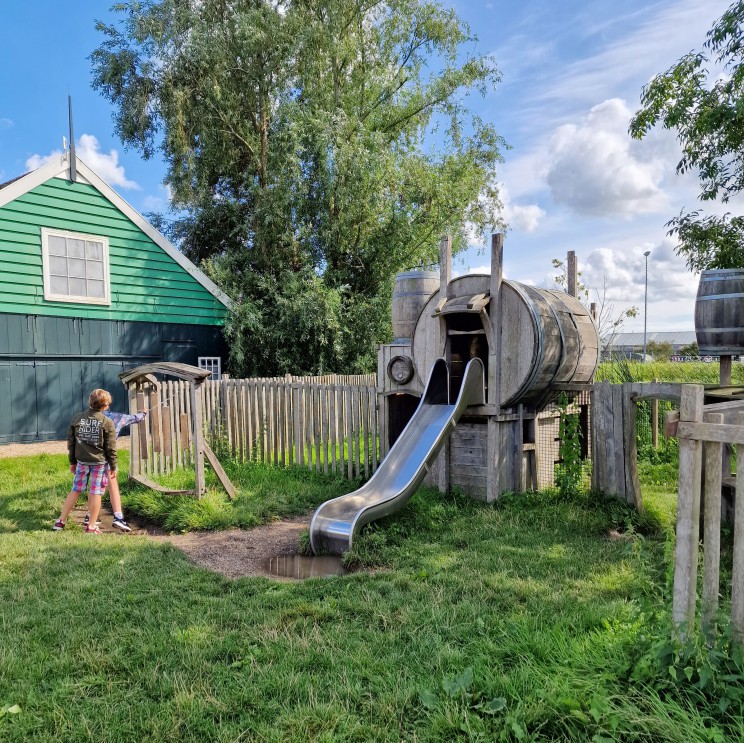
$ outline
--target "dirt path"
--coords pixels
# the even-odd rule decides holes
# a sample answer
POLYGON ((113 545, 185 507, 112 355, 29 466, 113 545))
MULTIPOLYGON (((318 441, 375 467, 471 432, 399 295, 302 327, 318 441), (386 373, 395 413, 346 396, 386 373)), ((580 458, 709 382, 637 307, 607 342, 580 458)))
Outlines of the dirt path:
MULTIPOLYGON (((309 527, 311 514, 292 519, 275 522, 246 530, 236 529, 217 532, 195 532, 178 535, 169 534, 160 528, 140 522, 135 518, 128 519, 133 532, 125 533, 112 527, 112 516, 104 506, 100 516, 101 528, 106 538, 125 538, 135 535, 148 537, 158 542, 169 542, 186 554, 195 564, 231 578, 251 576, 262 576, 273 577, 263 565, 266 559, 280 555, 296 555, 298 550, 300 534, 309 527)), ((46 442, 20 443, 0 445, 0 458, 37 455, 42 453, 61 454, 67 452, 66 441, 48 441, 46 442)), ((73 511, 70 518, 83 527, 86 510, 83 505, 73 511)), ((117 449, 129 449, 129 437, 121 437, 117 442, 117 449)))
MULTIPOLYGON (((51 454, 67 454, 67 445, 65 440, 57 441, 53 441, 22 443, 12 443, 0 445, 0 458, 7 458, 23 456, 32 456, 44 453, 51 454)), ((117 449, 130 449, 130 440, 129 436, 123 436, 117 440, 117 449)))
MULTIPOLYGON (((309 527, 311 515, 275 522, 246 530, 236 529, 213 532, 193 532, 185 534, 169 534, 160 528, 140 522, 135 517, 128 520, 133 531, 126 533, 112 527, 112 514, 104 506, 99 517, 101 530, 106 538, 128 538, 132 536, 144 536, 160 543, 170 543, 185 553, 193 563, 233 579, 242 577, 255 576, 277 577, 270 574, 264 563, 269 558, 281 555, 296 555, 299 547, 300 534, 309 527)), ((86 511, 85 506, 78 506, 71 514, 70 519, 83 528, 86 511)))

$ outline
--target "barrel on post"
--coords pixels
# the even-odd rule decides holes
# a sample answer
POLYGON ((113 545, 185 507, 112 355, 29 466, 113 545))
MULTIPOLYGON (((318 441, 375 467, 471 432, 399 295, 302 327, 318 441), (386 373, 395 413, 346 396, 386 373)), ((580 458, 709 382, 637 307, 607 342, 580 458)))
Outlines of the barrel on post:
POLYGON ((416 323, 423 308, 433 293, 439 289, 440 277, 437 272, 429 271, 408 271, 396 275, 392 302, 392 318, 393 332, 396 340, 412 339, 416 323))
POLYGON ((695 308, 695 326, 699 351, 700 355, 735 356, 744 354, 744 268, 712 269, 701 272, 695 308))

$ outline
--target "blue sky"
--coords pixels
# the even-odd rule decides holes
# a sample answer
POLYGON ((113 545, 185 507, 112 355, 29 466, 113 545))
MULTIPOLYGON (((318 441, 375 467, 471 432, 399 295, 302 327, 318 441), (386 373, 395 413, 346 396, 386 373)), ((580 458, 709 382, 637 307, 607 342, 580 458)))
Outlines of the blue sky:
MULTIPOLYGON (((730 4, 728 0, 584 1, 525 0, 521 3, 477 0, 459 0, 453 6, 479 37, 478 49, 494 54, 504 80, 485 100, 474 96, 471 103, 485 119, 492 121, 511 146, 495 178, 502 185, 506 219, 510 226, 505 243, 505 274, 508 278, 544 286, 551 284, 551 260, 575 249, 584 281, 595 301, 597 291, 618 309, 634 304, 643 310, 645 251, 650 249, 648 281, 648 331, 691 330, 697 278, 685 270, 663 225, 683 207, 697 206, 695 176, 681 178, 673 172, 680 153, 671 133, 658 131, 640 143, 627 136, 628 120, 638 106, 641 86, 689 50, 700 48, 708 29, 730 4)), ((4 0, 0 37, 0 182, 24 173, 60 147, 67 133, 67 93, 73 96, 77 153, 139 212, 164 210, 168 197, 161 183, 166 168, 157 160, 144 161, 136 151, 125 151, 114 135, 110 105, 91 88, 89 54, 101 41, 94 28, 95 19, 110 20, 109 0, 60 4, 49 0, 4 0)), ((477 270, 490 262, 477 240, 457 261, 455 271, 477 270)), ((626 330, 643 330, 643 314, 625 323, 626 330)))

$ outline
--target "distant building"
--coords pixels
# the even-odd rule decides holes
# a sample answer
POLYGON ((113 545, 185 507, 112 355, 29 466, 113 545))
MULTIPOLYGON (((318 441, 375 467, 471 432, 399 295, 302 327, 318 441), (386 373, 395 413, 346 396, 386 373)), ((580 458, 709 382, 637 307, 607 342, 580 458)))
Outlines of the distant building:
MULTIPOLYGON (((628 358, 642 358, 644 342, 644 332, 626 332, 616 334, 609 345, 603 348, 602 353, 603 358, 615 357, 628 358)), ((696 333, 693 331, 647 332, 646 337, 646 344, 657 343, 667 343, 671 344, 676 354, 680 349, 691 344, 697 343, 696 333)))

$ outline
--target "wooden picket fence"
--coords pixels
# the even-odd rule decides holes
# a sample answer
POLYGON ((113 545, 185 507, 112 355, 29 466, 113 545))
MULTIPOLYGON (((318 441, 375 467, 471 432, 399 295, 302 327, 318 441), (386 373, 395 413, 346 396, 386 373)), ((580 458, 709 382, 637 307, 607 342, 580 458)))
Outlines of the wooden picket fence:
POLYGON ((136 393, 136 404, 132 405, 131 412, 139 410, 150 410, 147 418, 133 429, 133 435, 136 440, 137 453, 136 462, 131 462, 133 468, 131 473, 150 477, 169 474, 175 470, 194 466, 194 448, 191 436, 191 415, 190 382, 178 380, 162 381, 157 388, 150 388, 146 393, 141 391, 136 393))
POLYGON ((204 384, 203 399, 205 429, 214 449, 226 453, 239 461, 259 461, 281 466, 303 466, 318 472, 340 474, 350 479, 361 476, 368 477, 378 468, 379 460, 377 396, 374 375, 327 375, 316 377, 294 377, 210 380, 204 384))
POLYGON ((744 462, 744 400, 704 405, 704 389, 702 385, 682 384, 679 412, 667 413, 664 423, 665 435, 679 437, 679 488, 677 513, 673 602, 672 614, 680 639, 686 639, 695 627, 697 603, 699 533, 701 494, 704 503, 703 568, 700 629, 710 645, 715 640, 720 585, 720 537, 722 510, 722 483, 735 487, 734 541, 731 586, 731 623, 735 641, 744 645, 744 478, 732 477, 729 464, 723 464, 726 456, 724 443, 737 446, 737 462, 744 462))

